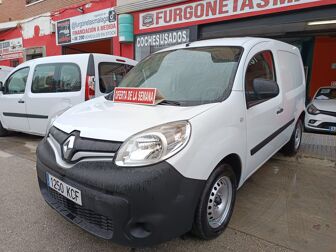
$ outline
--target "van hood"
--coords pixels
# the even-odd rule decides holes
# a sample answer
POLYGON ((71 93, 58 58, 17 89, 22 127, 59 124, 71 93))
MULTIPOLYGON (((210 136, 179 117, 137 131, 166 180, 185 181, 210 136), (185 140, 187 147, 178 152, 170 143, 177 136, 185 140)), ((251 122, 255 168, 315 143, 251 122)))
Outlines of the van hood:
POLYGON ((104 96, 78 105, 70 109, 57 118, 53 125, 57 128, 67 133, 75 131, 80 131, 80 137, 113 141, 124 141, 131 136, 137 133, 155 126, 170 122, 182 120, 188 120, 202 113, 216 105, 217 104, 209 104, 197 106, 186 107, 163 105, 149 106, 132 104, 116 103, 106 100, 104 96))
POLYGON ((336 110, 336 99, 328 100, 317 100, 315 99, 312 103, 317 109, 327 111, 335 112, 336 110))

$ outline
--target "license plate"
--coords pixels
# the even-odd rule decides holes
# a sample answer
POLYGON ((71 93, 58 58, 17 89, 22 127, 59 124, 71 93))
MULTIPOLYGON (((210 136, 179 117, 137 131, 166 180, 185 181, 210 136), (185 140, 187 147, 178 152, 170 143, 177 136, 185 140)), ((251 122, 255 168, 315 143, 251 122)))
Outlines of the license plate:
POLYGON ((67 184, 53 176, 47 173, 46 175, 48 187, 49 187, 75 203, 82 206, 81 191, 67 184))
POLYGON ((330 131, 335 132, 336 132, 336 126, 332 126, 331 128, 330 126, 330 131))

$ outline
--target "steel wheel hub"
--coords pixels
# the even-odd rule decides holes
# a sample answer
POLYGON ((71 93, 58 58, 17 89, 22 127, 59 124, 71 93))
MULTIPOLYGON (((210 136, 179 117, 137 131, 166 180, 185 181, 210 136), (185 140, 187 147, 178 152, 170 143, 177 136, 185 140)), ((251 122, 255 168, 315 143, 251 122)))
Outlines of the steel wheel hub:
POLYGON ((217 180, 211 189, 208 201, 207 210, 207 217, 209 225, 213 228, 217 228, 221 226, 224 222, 230 211, 231 204, 232 198, 232 184, 230 178, 224 176, 217 180))
POLYGON ((295 131, 295 150, 298 150, 299 147, 301 142, 302 130, 301 124, 298 124, 298 126, 295 131))

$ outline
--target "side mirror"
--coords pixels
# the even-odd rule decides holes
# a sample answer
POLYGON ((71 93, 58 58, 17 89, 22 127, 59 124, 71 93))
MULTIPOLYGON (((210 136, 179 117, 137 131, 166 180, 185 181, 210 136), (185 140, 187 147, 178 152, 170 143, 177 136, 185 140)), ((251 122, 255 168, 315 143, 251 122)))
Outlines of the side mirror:
POLYGON ((270 99, 276 97, 279 93, 279 88, 278 84, 274 81, 257 78, 253 80, 253 88, 255 92, 257 97, 260 99, 270 99))
POLYGON ((2 81, 0 81, 0 92, 4 92, 5 88, 4 89, 4 85, 2 81))

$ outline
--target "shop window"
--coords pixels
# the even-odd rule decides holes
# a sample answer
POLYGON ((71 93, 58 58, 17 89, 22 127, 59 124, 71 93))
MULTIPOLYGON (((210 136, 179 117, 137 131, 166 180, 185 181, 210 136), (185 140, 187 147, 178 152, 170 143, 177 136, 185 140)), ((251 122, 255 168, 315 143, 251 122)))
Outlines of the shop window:
POLYGON ((253 81, 256 79, 263 79, 265 80, 276 81, 275 69, 274 64, 273 56, 271 51, 265 51, 255 55, 250 61, 246 72, 245 81, 245 86, 246 100, 249 107, 256 105, 262 102, 267 101, 263 98, 260 98, 255 92, 253 86, 253 81))
POLYGON ((29 72, 29 68, 27 67, 28 68, 24 68, 17 71, 10 76, 5 85, 5 94, 20 94, 24 93, 29 72))
POLYGON ((115 63, 109 63, 105 62, 107 63, 100 63, 99 66, 99 83, 100 91, 103 93, 109 93, 113 91, 115 87, 117 87, 123 78, 130 69, 132 69, 132 66, 115 63))
POLYGON ((32 5, 30 4, 41 2, 46 0, 26 0, 25 3, 26 1, 26 5, 32 5))
POLYGON ((26 61, 39 58, 46 56, 46 48, 44 47, 34 47, 32 48, 26 48, 25 51, 25 61, 26 61))
POLYGON ((17 67, 19 64, 19 60, 17 59, 12 59, 14 60, 10 60, 10 66, 13 67, 17 67))
POLYGON ((32 93, 49 93, 70 92, 81 91, 81 75, 79 67, 77 65, 70 63, 66 63, 64 64, 45 64, 36 66, 34 73, 32 87, 32 93))

